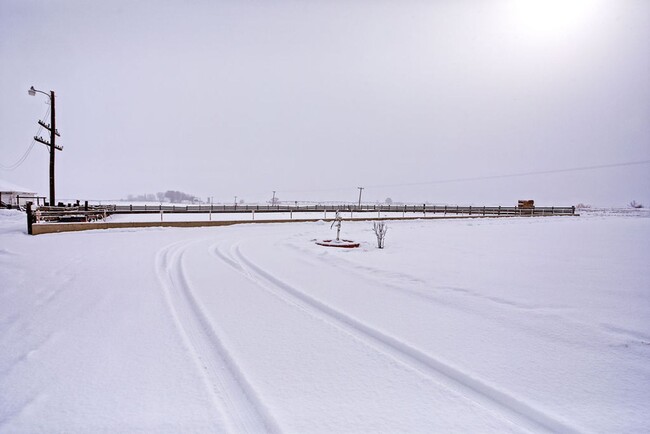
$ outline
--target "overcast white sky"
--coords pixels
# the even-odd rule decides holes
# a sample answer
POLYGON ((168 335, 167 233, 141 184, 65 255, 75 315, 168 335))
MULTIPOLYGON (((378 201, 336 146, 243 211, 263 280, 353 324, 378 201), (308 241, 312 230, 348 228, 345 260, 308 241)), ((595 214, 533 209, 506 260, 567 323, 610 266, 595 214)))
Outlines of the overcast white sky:
MULTIPOLYGON (((57 92, 57 125, 65 151, 57 153, 57 198, 109 199, 168 190, 179 190, 216 201, 232 201, 235 195, 249 202, 269 200, 274 189, 282 200, 357 200, 357 186, 365 186, 364 200, 510 205, 528 197, 543 205, 570 205, 580 202, 598 205, 623 205, 634 199, 650 206, 650 164, 518 177, 455 182, 434 181, 556 170, 650 160, 650 0, 302 1, 125 1, 1 0, 0 9, 0 164, 10 166, 26 151, 48 106, 46 96, 28 97, 28 87, 57 92)), ((48 194, 48 150, 37 143, 24 163, 14 171, 0 170, 0 178, 48 194)))

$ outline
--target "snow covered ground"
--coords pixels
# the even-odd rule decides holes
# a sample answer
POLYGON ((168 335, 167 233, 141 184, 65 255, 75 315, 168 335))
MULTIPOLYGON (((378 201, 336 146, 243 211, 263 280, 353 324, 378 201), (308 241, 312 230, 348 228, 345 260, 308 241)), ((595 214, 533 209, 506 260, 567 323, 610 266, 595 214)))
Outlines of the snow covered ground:
POLYGON ((24 214, 0 210, 0 432, 499 432, 644 432, 650 425, 650 243, 650 219, 647 214, 621 215, 594 213, 581 217, 525 218, 390 222, 384 250, 375 249, 371 222, 343 222, 342 236, 362 243, 360 249, 335 249, 314 245, 315 240, 333 237, 329 224, 321 222, 182 229, 130 229, 27 236, 24 214))
MULTIPOLYGON (((321 219, 334 219, 335 212, 250 212, 240 213, 174 213, 170 212, 164 213, 119 214, 110 215, 106 220, 108 222, 140 222, 211 221, 223 220, 232 221, 248 221, 306 219, 312 220, 321 219)), ((448 218, 463 217, 467 217, 469 214, 452 214, 412 212, 383 212, 379 211, 369 212, 358 212, 340 211, 340 217, 346 219, 398 218, 444 217, 448 218)))

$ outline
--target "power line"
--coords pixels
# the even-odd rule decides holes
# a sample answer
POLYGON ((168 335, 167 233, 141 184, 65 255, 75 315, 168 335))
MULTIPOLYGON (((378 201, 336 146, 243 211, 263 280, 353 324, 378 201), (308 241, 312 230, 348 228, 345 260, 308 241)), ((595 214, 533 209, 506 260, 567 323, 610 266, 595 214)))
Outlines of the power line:
MULTIPOLYGON (((32 139, 30 144, 22 156, 14 163, 8 166, 0 163, 0 169, 8 171, 12 171, 16 169, 24 163, 29 155, 35 144, 36 140, 32 139)), ((44 122, 49 115, 50 111, 50 107, 49 105, 42 120, 44 122)), ((39 126, 36 136, 40 136, 43 126, 39 126)))
POLYGON ((8 171, 12 171, 19 167, 26 160, 34 146, 36 142, 36 141, 32 140, 31 144, 28 147, 26 151, 14 164, 7 166, 4 165, 0 163, 0 169, 8 171))
MULTIPOLYGON (((638 165, 649 164, 650 160, 616 163, 568 168, 525 172, 506 174, 481 176, 477 177, 455 178, 416 182, 387 184, 368 185, 363 188, 369 188, 373 189, 378 188, 415 186, 422 185, 429 185, 460 182, 475 181, 495 179, 542 175, 584 171, 638 165)), ((330 188, 307 190, 283 190, 282 193, 300 193, 323 192, 348 191, 351 187, 342 187, 340 188, 330 188)))
POLYGON ((508 174, 483 176, 479 177, 457 178, 430 181, 394 184, 372 185, 367 188, 379 188, 390 187, 407 186, 426 185, 448 183, 472 181, 495 179, 540 175, 562 173, 583 171, 636 165, 649 164, 650 160, 639 161, 588 166, 560 169, 527 172, 508 174))

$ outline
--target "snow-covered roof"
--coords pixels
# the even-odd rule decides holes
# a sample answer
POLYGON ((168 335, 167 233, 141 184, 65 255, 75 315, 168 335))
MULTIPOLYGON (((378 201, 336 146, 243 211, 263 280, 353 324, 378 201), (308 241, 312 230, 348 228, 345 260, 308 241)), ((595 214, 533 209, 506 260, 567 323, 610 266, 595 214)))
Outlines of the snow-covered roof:
POLYGON ((9 192, 30 193, 35 193, 35 190, 16 185, 7 181, 0 179, 0 191, 5 192, 9 192))

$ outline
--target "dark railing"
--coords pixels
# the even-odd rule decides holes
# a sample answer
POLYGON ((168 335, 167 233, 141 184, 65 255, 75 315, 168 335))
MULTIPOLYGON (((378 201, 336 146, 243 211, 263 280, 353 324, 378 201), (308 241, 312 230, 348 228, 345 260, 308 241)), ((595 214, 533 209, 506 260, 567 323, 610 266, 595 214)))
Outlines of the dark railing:
POLYGON ((62 222, 90 222, 104 219, 112 214, 152 214, 159 213, 163 214, 170 213, 250 213, 254 219, 256 213, 289 213, 292 220, 294 213, 322 213, 322 218, 333 218, 336 211, 342 211, 344 219, 350 218, 365 219, 388 219, 404 217, 411 219, 415 218, 439 216, 480 217, 553 216, 576 216, 575 207, 517 207, 425 205, 326 205, 193 205, 90 205, 86 203, 82 206, 54 207, 43 206, 34 208, 32 204, 27 203, 27 217, 28 233, 32 235, 32 224, 37 223, 62 222))
POLYGON ((432 205, 351 205, 347 204, 335 205, 167 205, 160 205, 113 205, 110 214, 135 214, 158 213, 162 211, 166 213, 238 213, 263 212, 267 213, 306 212, 334 212, 338 210, 342 212, 353 212, 368 213, 372 212, 391 213, 449 214, 486 215, 523 215, 527 216, 558 215, 575 215, 575 207, 539 207, 529 208, 494 206, 466 206, 432 205))
POLYGON ((104 213, 108 215, 115 214, 154 214, 162 212, 169 213, 249 213, 253 211, 261 213, 336 212, 337 210, 343 213, 403 213, 427 215, 432 214, 450 214, 504 216, 520 215, 524 216, 563 215, 575 215, 575 207, 539 207, 529 208, 494 206, 466 206, 432 205, 351 205, 344 205, 245 205, 102 205, 97 205, 62 207, 54 207, 42 206, 37 208, 41 216, 51 216, 77 214, 82 215, 104 213))

